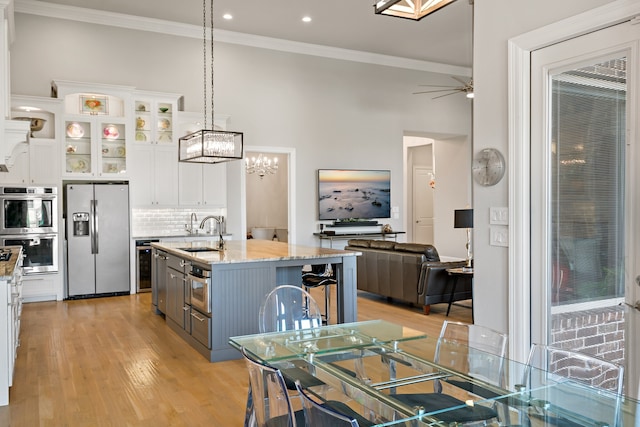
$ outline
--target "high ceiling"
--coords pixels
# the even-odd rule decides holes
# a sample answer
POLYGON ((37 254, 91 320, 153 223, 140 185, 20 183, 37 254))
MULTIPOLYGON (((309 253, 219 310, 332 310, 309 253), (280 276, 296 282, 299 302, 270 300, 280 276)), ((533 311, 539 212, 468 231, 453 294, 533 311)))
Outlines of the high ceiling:
MULTIPOLYGON (((472 6, 468 0, 458 0, 420 21, 416 21, 374 14, 373 9, 374 0, 214 0, 215 28, 237 32, 360 51, 465 67, 472 67, 472 6), (221 19, 223 13, 232 13, 233 20, 221 19), (313 20, 309 23, 302 22, 302 16, 310 16, 313 20)), ((47 2, 198 25, 202 26, 202 0, 44 0, 47 2)), ((18 3, 26 0, 14 0, 18 3)))

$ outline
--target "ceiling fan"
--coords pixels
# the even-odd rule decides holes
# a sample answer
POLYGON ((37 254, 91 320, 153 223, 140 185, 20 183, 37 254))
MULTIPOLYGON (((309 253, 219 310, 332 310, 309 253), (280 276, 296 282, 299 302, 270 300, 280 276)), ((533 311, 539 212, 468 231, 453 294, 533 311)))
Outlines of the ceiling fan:
POLYGON ((462 84, 462 86, 452 86, 430 85, 418 85, 420 86, 438 88, 443 88, 439 89, 424 91, 415 92, 412 94, 438 93, 439 92, 450 92, 431 98, 435 99, 455 94, 459 92, 465 93, 468 98, 474 98, 473 85, 473 79, 470 79, 468 82, 454 76, 450 76, 454 79, 462 84))

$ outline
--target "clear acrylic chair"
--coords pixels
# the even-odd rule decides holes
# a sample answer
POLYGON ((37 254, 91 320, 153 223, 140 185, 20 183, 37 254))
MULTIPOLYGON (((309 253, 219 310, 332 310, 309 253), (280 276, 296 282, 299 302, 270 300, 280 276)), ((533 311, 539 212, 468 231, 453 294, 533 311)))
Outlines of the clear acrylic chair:
POLYGON ((302 387, 297 380, 296 385, 302 403, 306 425, 316 427, 358 427, 371 426, 374 424, 363 417, 356 412, 344 403, 337 401, 329 401, 320 403, 313 399, 302 387))
POLYGON ((544 420, 551 423, 569 425, 566 414, 573 413, 594 421, 596 425, 616 426, 619 422, 624 370, 621 365, 589 355, 548 345, 532 344, 522 382, 529 395, 530 400, 537 404, 529 406, 528 417, 544 420), (554 408, 550 408, 546 401, 554 401, 554 408))
MULTIPOLYGON (((310 294, 300 287, 291 285, 280 285, 267 294, 259 310, 259 333, 278 332, 307 329, 322 326, 322 319, 320 309, 317 303, 310 294)), ((295 383, 288 378, 299 378, 304 386, 310 387, 324 384, 308 371, 306 366, 302 368, 293 363, 288 363, 278 367, 286 390, 295 390, 295 383)), ((245 422, 245 427, 255 425, 252 420, 257 417, 253 414, 254 387, 249 386, 245 422)))
POLYGON ((317 303, 310 294, 300 287, 291 285, 280 285, 272 290, 266 297, 259 310, 259 329, 260 333, 275 332, 313 328, 322 326, 322 317, 320 309, 317 303))
POLYGON ((294 411, 282 374, 278 369, 264 364, 250 356, 243 347, 242 352, 249 374, 250 390, 245 421, 245 426, 255 426, 259 427, 274 426, 293 427, 305 425, 303 410, 294 411))
MULTIPOLYGON (((434 359, 435 363, 497 386, 502 386, 504 382, 504 360, 507 348, 507 335, 482 326, 456 322, 444 321, 436 347, 434 359)), ((395 398, 410 406, 423 407, 426 413, 434 412, 448 408, 459 407, 453 410, 440 413, 436 416, 444 422, 467 423, 483 423, 487 421, 504 417, 504 408, 496 408, 492 406, 477 405, 469 406, 464 401, 443 392, 443 384, 452 385, 473 395, 488 397, 488 391, 480 388, 465 380, 454 376, 446 381, 434 380, 434 393, 407 393, 395 394, 395 398), (501 409, 500 417, 496 409, 501 409)))

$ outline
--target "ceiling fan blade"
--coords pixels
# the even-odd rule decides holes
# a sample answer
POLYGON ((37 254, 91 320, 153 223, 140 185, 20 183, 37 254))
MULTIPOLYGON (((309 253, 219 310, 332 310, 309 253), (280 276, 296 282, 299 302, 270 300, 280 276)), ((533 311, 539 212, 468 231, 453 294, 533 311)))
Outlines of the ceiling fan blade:
POLYGON ((428 93, 445 92, 452 92, 452 94, 457 92, 460 90, 458 89, 443 89, 441 90, 437 90, 425 91, 415 92, 412 94, 423 94, 428 93))
POLYGON ((436 99, 452 95, 456 94, 454 93, 456 92, 452 93, 451 93, 438 96, 432 98, 432 99, 436 99))
POLYGON ((419 85, 417 86, 424 87, 439 87, 444 88, 459 89, 459 87, 458 86, 454 86, 438 85, 419 85))
POLYGON ((468 81, 464 81, 464 80, 459 78, 455 76, 450 76, 454 79, 461 83, 465 86, 469 85, 470 83, 468 81))

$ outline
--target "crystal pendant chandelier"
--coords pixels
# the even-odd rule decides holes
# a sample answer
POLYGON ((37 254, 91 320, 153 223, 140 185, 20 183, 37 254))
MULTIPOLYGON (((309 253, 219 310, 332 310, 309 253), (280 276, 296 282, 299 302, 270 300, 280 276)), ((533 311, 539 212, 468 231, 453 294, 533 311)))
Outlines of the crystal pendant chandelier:
POLYGON ((455 1, 456 0, 380 0, 375 3, 374 8, 376 14, 381 14, 416 20, 419 20, 430 14, 455 1))
POLYGON ((268 174, 275 174, 278 169, 278 158, 273 156, 273 159, 266 157, 261 154, 259 154, 257 158, 255 157, 245 159, 246 163, 246 172, 249 174, 253 174, 255 173, 259 175, 261 179, 268 174))
POLYGON ((210 0, 210 35, 209 39, 210 63, 210 85, 211 105, 210 130, 207 125, 207 24, 207 10, 206 6, 207 0, 203 0, 203 66, 204 110, 204 120, 203 129, 194 132, 179 138, 179 162, 206 163, 217 163, 243 159, 243 134, 239 132, 215 130, 214 121, 214 74, 213 63, 214 59, 213 50, 213 0, 210 0))

